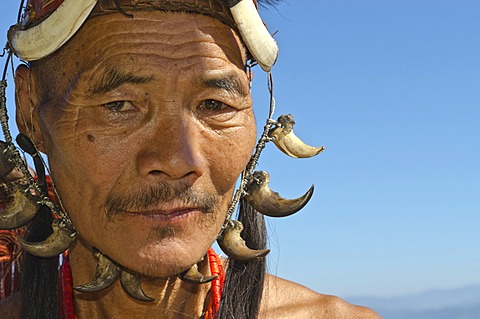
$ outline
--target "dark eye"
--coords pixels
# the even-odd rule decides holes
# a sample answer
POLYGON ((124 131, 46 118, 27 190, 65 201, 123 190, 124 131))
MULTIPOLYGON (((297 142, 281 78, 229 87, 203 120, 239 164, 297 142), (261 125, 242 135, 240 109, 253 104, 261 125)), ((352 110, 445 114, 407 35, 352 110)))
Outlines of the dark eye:
POLYGON ((224 109, 228 107, 229 106, 224 103, 216 100, 210 99, 202 102, 202 103, 200 106, 201 109, 212 111, 219 111, 224 109))
POLYGON ((110 102, 102 105, 104 106, 110 110, 114 112, 120 112, 125 111, 134 110, 135 108, 131 102, 127 101, 113 101, 115 102, 110 102))

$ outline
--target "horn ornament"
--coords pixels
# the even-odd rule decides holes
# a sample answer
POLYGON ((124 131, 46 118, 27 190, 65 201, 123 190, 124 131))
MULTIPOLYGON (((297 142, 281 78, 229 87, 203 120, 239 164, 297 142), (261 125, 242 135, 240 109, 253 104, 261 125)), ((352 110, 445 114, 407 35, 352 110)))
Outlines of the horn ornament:
POLYGON ((13 185, 14 189, 11 195, 11 200, 4 209, 0 210, 0 229, 14 229, 20 227, 24 225, 34 218, 37 213, 38 205, 32 203, 25 192, 29 189, 22 190, 20 185, 13 185))
POLYGON ((59 219, 55 219, 52 223, 53 232, 48 238, 43 241, 35 243, 28 242, 19 236, 17 237, 20 243, 25 250, 29 253, 38 257, 47 258, 55 257, 62 253, 72 244, 75 239, 76 233, 65 226, 63 222, 59 219))
POLYGON ((155 301, 155 299, 147 296, 143 291, 141 287, 141 279, 140 275, 133 273, 126 269, 121 271, 120 279, 122 286, 129 296, 139 301, 143 301, 150 302, 155 301))
POLYGON ((217 240, 218 243, 223 252, 233 259, 240 261, 249 261, 257 258, 266 256, 270 251, 269 249, 259 250, 253 250, 247 247, 245 242, 240 235, 243 230, 243 224, 239 221, 234 220, 230 220, 226 225, 221 236, 217 240))
POLYGON ((194 284, 202 284, 210 282, 214 280, 218 277, 218 275, 212 276, 206 276, 199 272, 197 263, 193 265, 193 266, 186 271, 179 275, 178 276, 180 279, 186 282, 194 284))
POLYGON ((278 46, 276 42, 268 31, 265 25, 261 19, 253 0, 248 0, 232 1, 226 0, 226 4, 230 7, 230 11, 232 15, 243 40, 252 55, 265 72, 269 72, 276 61, 278 56, 278 46))
POLYGON ((251 181, 247 184, 246 191, 247 193, 244 198, 253 208, 264 215, 272 217, 285 217, 293 214, 299 211, 306 205, 313 195, 314 188, 313 184, 310 188, 303 196, 295 199, 284 199, 276 192, 272 191, 269 187, 270 175, 264 171, 254 171, 251 181))
POLYGON ((75 290, 88 293, 93 292, 97 292, 111 286, 120 275, 121 271, 119 267, 112 261, 107 257, 98 251, 95 255, 98 259, 95 277, 92 281, 86 284, 74 287, 75 290))
POLYGON ((19 186, 13 185, 14 188, 11 197, 12 197, 10 201, 4 209, 0 210, 0 229, 14 229, 20 227, 24 225, 33 219, 37 213, 38 205, 32 203, 25 192, 28 189, 22 190, 19 186))
POLYGON ((281 115, 277 120, 280 125, 279 125, 271 131, 270 130, 269 136, 273 138, 274 143, 281 151, 290 156, 294 158, 307 158, 312 157, 322 152, 326 147, 316 147, 308 145, 295 135, 293 131, 293 126, 295 122, 292 116, 289 114, 287 115, 281 115))
POLYGON ((96 4, 98 0, 64 0, 62 4, 47 18, 36 26, 24 30, 20 26, 16 25, 12 26, 8 32, 8 40, 13 51, 21 60, 32 61, 38 60, 47 56, 54 52, 72 37, 85 21, 96 4))

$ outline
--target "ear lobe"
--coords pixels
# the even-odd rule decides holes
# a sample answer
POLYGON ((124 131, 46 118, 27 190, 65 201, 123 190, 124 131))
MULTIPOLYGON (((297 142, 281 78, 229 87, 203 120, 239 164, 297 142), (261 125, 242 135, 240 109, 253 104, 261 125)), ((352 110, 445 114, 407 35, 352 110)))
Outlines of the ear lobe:
POLYGON ((39 107, 39 101, 40 101, 36 84, 28 66, 22 64, 16 69, 15 76, 15 88, 16 110, 16 121, 19 131, 27 136, 32 140, 39 151, 45 152, 44 148, 43 137, 42 137, 38 119, 39 107))

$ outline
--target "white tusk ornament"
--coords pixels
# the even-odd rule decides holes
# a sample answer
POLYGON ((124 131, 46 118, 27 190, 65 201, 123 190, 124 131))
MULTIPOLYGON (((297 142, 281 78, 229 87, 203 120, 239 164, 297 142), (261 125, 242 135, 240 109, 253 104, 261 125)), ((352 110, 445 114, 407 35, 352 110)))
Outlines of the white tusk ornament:
MULTIPOLYGON (((235 22, 244 42, 252 55, 265 72, 269 72, 276 61, 278 56, 278 45, 269 32, 261 19, 253 1, 254 0, 240 0, 234 6, 229 7, 235 22)), ((234 4, 237 1, 233 1, 234 4)))
POLYGON ((33 61, 41 59, 53 53, 72 37, 85 21, 96 4, 98 0, 65 0, 50 16, 36 26, 24 30, 20 26, 16 25, 12 26, 8 32, 8 40, 13 51, 20 59, 27 61, 33 61))

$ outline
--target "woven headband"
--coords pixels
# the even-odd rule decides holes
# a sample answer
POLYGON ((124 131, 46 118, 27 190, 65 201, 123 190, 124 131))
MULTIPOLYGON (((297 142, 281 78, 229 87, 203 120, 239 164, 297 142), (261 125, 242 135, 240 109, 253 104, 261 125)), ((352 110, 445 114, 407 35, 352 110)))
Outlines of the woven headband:
POLYGON ((190 12, 207 15, 220 20, 229 26, 238 31, 251 54, 263 69, 268 72, 276 61, 278 53, 277 45, 263 23, 256 8, 257 0, 81 0, 29 0, 21 20, 18 24, 11 27, 8 33, 8 38, 11 49, 18 57, 26 61, 32 61, 41 59, 54 52, 72 37, 88 18, 106 14, 122 12, 126 13, 137 10, 156 10, 190 12))
MULTIPOLYGON (((127 11, 148 10, 157 10, 191 12, 203 14, 217 18, 231 27, 235 29, 235 23, 229 10, 224 3, 218 0, 139 0, 135 1, 129 0, 99 0, 89 15, 89 18, 104 14, 117 13, 121 10, 127 12, 127 11)), ((27 5, 23 14, 21 24, 25 29, 38 24, 52 14, 65 0, 30 0, 27 5)), ((256 0, 254 2, 256 6, 256 0)))

